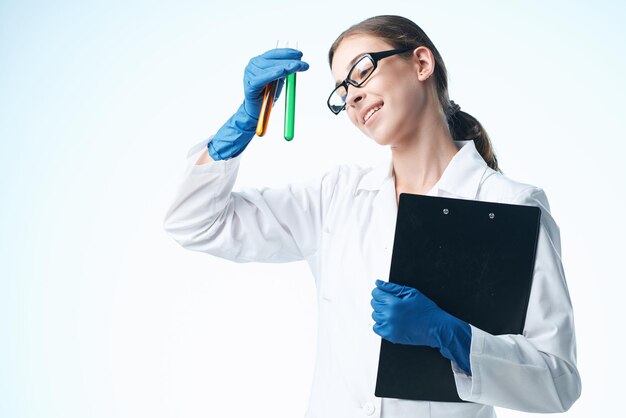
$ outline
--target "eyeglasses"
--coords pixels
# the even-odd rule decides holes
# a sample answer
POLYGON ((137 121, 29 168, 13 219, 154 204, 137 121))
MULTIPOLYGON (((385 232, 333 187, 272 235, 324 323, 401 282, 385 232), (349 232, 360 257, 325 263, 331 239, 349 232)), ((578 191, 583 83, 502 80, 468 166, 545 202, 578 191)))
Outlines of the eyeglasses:
POLYGON ((332 112, 337 115, 346 108, 346 102, 348 86, 360 87, 372 74, 377 67, 377 62, 384 58, 412 50, 412 48, 404 48, 396 49, 366 54, 359 58, 358 60, 351 68, 346 79, 337 85, 330 95, 327 101, 327 105, 332 112))

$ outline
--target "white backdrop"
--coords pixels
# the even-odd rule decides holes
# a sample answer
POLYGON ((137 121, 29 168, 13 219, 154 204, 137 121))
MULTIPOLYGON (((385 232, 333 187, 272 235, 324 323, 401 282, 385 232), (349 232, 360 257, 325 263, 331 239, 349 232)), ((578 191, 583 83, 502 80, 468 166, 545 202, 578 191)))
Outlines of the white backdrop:
MULTIPOLYGON (((584 394, 565 417, 619 416, 624 376, 623 239, 626 234, 623 157, 626 150, 622 106, 626 69, 624 50, 626 7, 619 1, 479 1, 364 1, 356 3, 319 0, 314 2, 256 1, 0 1, 0 417, 229 417, 252 416, 295 417, 304 415, 311 381, 315 346, 316 307, 313 280, 304 262, 278 265, 232 263, 180 248, 162 229, 163 218, 184 168, 187 148, 217 130, 242 101, 242 72, 249 58, 274 46, 277 40, 297 41, 312 69, 298 77, 296 137, 290 144, 282 139, 282 99, 274 112, 267 137, 254 140, 245 152, 237 186, 270 186, 317 177, 338 163, 375 164, 388 152, 360 134, 345 117, 334 117, 324 103, 333 83, 326 61, 327 48, 348 25, 377 14, 401 14, 417 22, 433 40, 448 66, 451 98, 481 121, 492 137, 502 168, 509 177, 545 188, 562 234, 564 264, 575 309, 580 369, 584 394)), ((528 416, 499 408, 499 417, 528 416)))

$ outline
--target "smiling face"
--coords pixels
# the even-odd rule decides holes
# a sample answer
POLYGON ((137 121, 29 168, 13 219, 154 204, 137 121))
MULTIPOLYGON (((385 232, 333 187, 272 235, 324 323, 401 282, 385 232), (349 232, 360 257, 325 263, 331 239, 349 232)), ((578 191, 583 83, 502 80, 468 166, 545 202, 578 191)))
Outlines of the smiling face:
MULTIPOLYGON (((434 61, 428 63, 428 56, 433 57, 428 49, 422 47, 404 54, 391 56, 378 61, 377 68, 361 87, 348 86, 345 110, 353 124, 369 137, 382 145, 395 145, 412 138, 419 128, 419 122, 427 106, 433 100, 426 82, 434 67, 434 61), (425 53, 426 61, 422 58, 425 53)), ((345 79, 355 60, 365 54, 395 49, 395 47, 379 38, 370 35, 361 34, 349 36, 343 39, 335 51, 332 64, 332 73, 336 83, 340 83, 345 79)))

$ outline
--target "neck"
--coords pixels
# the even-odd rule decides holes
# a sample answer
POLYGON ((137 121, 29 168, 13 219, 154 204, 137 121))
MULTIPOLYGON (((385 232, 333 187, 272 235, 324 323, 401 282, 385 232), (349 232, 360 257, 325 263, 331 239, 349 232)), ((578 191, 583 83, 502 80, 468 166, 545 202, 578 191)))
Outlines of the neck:
POLYGON ((427 194, 441 177, 445 169, 458 150, 452 139, 443 115, 438 110, 425 115, 420 122, 420 126, 414 136, 403 141, 397 143, 391 147, 397 196, 403 192, 415 194, 427 194))

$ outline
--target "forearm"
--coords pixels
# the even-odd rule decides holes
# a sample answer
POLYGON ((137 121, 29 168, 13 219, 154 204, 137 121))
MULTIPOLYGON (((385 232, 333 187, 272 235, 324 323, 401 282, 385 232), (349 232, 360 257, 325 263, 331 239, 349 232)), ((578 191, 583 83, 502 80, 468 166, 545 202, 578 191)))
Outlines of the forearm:
POLYGON ((213 160, 208 152, 208 148, 205 148, 196 162, 195 165, 203 165, 214 161, 216 160, 213 160))
POLYGON ((233 189, 241 157, 214 162, 208 154, 206 142, 195 147, 189 154, 189 168, 164 219, 164 228, 183 248, 207 253, 234 261, 280 262, 297 261, 314 253, 318 246, 323 214, 335 190, 340 169, 331 171, 322 177, 305 183, 293 184, 275 188, 243 188, 235 193, 233 189))
POLYGON ((575 365, 570 359, 564 359, 552 354, 540 351, 523 335, 508 335, 494 336, 472 327, 472 345, 470 354, 472 369, 472 376, 468 376, 459 369, 453 367, 459 396, 464 400, 498 406, 528 412, 537 412, 546 413, 567 411, 580 395, 581 387, 580 377, 575 365))
POLYGON ((456 363, 466 374, 471 375, 472 371, 470 361, 470 352, 472 336, 471 328, 469 324, 446 313, 444 323, 439 328, 435 336, 439 350, 444 357, 456 363))
POLYGON ((215 238, 219 225, 215 222, 218 218, 223 217, 229 202, 238 171, 239 159, 233 159, 225 161, 215 161, 208 155, 206 143, 199 155, 193 154, 188 171, 178 188, 174 200, 168 209, 164 221, 164 228, 172 238, 185 248, 198 251, 213 253, 217 242, 215 238))

